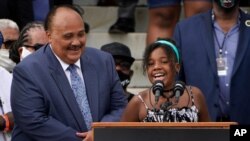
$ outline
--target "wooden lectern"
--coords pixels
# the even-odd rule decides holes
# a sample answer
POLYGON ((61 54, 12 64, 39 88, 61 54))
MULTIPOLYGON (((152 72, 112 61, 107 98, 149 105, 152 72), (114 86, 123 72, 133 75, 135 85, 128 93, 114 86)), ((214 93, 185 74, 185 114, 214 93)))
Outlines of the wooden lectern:
POLYGON ((92 124, 92 128, 93 126, 94 141, 229 141, 230 135, 230 125, 235 125, 238 123, 232 122, 205 122, 171 123, 164 122, 162 123, 155 123, 133 122, 98 122, 92 124))

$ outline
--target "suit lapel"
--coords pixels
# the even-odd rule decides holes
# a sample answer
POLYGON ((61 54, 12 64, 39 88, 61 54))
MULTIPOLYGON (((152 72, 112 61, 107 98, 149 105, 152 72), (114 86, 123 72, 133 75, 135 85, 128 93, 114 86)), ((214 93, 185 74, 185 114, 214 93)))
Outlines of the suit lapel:
POLYGON ((239 67, 246 52, 249 42, 249 38, 250 28, 248 27, 246 27, 245 22, 247 20, 249 20, 249 18, 247 18, 246 14, 244 14, 241 10, 240 32, 238 44, 236 53, 234 65, 232 73, 232 77, 234 75, 239 67))
POLYGON ((201 34, 202 38, 200 39, 204 40, 201 42, 205 43, 202 45, 206 50, 209 61, 211 65, 212 70, 217 77, 217 68, 216 61, 215 50, 213 34, 213 30, 214 30, 212 26, 211 12, 212 11, 208 12, 204 15, 202 22, 204 22, 199 26, 202 26, 198 29, 201 29, 201 34))
POLYGON ((67 78, 64 71, 61 66, 59 62, 54 55, 51 50, 49 46, 47 46, 47 49, 46 49, 49 62, 49 67, 51 75, 59 89, 61 93, 60 93, 64 99, 66 104, 67 104, 72 113, 72 114, 77 122, 79 127, 79 131, 87 127, 85 126, 84 128, 83 125, 85 125, 82 114, 81 113, 79 107, 77 103, 73 92, 71 88, 67 78), (81 117, 82 117, 82 118, 78 118, 81 117))
MULTIPOLYGON (((81 66, 84 79, 86 88, 86 93, 88 98, 89 104, 90 107, 93 120, 94 121, 98 121, 98 110, 99 110, 98 106, 99 96, 98 97, 99 84, 98 77, 96 72, 102 70, 97 70, 91 62, 90 56, 88 56, 88 54, 84 53, 86 54, 81 57, 81 66)), ((87 51, 87 48, 86 47, 85 52, 87 51)))

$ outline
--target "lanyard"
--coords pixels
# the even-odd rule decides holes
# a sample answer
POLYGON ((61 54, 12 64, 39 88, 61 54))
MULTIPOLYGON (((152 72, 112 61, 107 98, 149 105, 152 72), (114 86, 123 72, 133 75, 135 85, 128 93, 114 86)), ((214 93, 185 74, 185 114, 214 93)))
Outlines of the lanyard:
POLYGON ((217 35, 215 31, 215 30, 214 28, 214 33, 217 45, 218 45, 219 49, 219 57, 221 58, 222 57, 224 44, 227 36, 227 33, 224 34, 224 36, 223 41, 221 46, 220 46, 217 35))
MULTIPOLYGON (((221 58, 222 57, 223 49, 225 42, 228 36, 228 32, 226 33, 224 33, 224 38, 221 46, 220 46, 217 34, 216 33, 214 23, 215 25, 215 15, 213 10, 211 11, 212 23, 213 31, 215 38, 217 46, 218 44, 219 50, 219 57, 221 58)), ((240 12, 238 16, 238 20, 237 24, 241 23, 240 22, 241 16, 240 12)))
POLYGON ((223 49, 227 35, 227 33, 224 33, 224 37, 223 40, 222 45, 220 45, 217 34, 216 33, 214 23, 215 25, 215 18, 214 20, 215 15, 214 17, 214 13, 212 10, 212 19, 213 23, 212 24, 213 30, 215 37, 216 42, 219 48, 219 57, 222 58, 223 50, 223 49))

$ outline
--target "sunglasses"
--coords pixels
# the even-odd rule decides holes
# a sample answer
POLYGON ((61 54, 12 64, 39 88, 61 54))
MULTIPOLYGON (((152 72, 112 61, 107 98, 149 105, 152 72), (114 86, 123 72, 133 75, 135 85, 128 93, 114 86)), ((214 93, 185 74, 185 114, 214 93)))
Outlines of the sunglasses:
POLYGON ((123 60, 117 59, 115 59, 115 65, 118 66, 119 66, 124 69, 130 69, 131 65, 132 64, 128 62, 123 60))
POLYGON ((32 46, 30 45, 22 45, 28 48, 34 48, 32 49, 37 50, 43 46, 44 46, 44 44, 40 44, 38 43, 32 46))
POLYGON ((4 41, 3 44, 4 44, 6 49, 9 49, 11 45, 15 42, 17 41, 15 40, 6 40, 8 41, 4 41))

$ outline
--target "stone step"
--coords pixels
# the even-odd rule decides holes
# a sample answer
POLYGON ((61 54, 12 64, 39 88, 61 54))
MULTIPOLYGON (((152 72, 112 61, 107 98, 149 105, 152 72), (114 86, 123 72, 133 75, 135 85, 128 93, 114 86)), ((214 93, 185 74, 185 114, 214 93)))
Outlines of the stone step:
MULTIPOLYGON (((103 33, 108 32, 109 28, 115 23, 117 19, 117 15, 118 7, 110 6, 106 7, 94 6, 81 6, 84 10, 85 11, 84 18, 86 22, 90 25, 90 32, 96 32, 103 33)), ((147 7, 137 7, 135 13, 136 26, 135 27, 135 32, 145 33, 147 28, 148 22, 148 20, 147 7)))
POLYGON ((119 34, 100 33, 88 33, 87 36, 87 45, 92 46, 98 48, 100 48, 102 45, 113 42, 119 42, 124 44, 130 47, 132 55, 135 59, 142 59, 143 52, 145 47, 146 47, 146 33, 137 33, 119 34))

